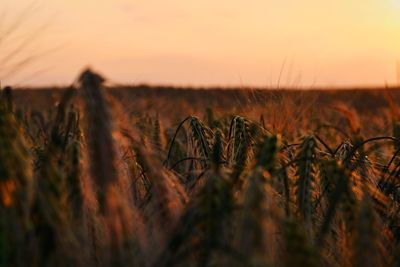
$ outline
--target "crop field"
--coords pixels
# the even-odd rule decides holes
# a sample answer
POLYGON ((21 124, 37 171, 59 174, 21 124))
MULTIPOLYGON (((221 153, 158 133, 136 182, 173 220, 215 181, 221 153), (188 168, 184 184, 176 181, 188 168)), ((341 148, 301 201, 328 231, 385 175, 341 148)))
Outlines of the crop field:
POLYGON ((168 267, 173 266, 192 267, 344 266, 367 267, 400 265, 400 93, 397 89, 343 90, 309 90, 191 89, 161 87, 109 87, 100 75, 88 70, 81 74, 77 82, 69 88, 37 90, 2 88, 0 107, 0 266, 40 266, 168 267))

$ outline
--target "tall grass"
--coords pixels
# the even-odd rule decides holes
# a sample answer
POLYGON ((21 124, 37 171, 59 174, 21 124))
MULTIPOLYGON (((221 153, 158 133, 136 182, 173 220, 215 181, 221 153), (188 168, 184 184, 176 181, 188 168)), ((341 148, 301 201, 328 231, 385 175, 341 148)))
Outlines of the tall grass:
POLYGON ((199 113, 179 120, 161 112, 152 113, 150 109, 132 114, 110 94, 101 75, 88 70, 81 74, 76 88, 70 88, 50 110, 37 110, 14 103, 12 88, 1 90, 0 108, 0 266, 147 266, 151 267, 174 266, 397 266, 399 261, 400 221, 399 215, 400 207, 398 147, 396 104, 392 98, 389 121, 393 121, 393 137, 381 135, 374 138, 362 130, 368 127, 359 121, 356 113, 345 107, 326 109, 327 114, 320 114, 317 122, 312 120, 291 126, 290 131, 280 131, 275 117, 271 129, 269 117, 263 114, 260 123, 240 115, 207 108, 202 121, 199 113), (346 126, 339 131, 333 126, 337 121, 346 126), (330 126, 321 131, 321 120, 334 118, 322 124, 330 126))

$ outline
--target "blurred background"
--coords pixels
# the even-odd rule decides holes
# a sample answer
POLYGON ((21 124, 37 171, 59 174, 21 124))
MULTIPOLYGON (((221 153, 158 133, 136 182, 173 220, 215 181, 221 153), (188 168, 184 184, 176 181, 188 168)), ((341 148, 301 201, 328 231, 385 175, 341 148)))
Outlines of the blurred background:
POLYGON ((145 0, 2 0, 0 4, 0 78, 3 84, 31 85, 35 86, 71 84, 84 66, 91 66, 105 74, 112 82, 132 84, 143 83, 188 86, 213 86, 310 87, 353 87, 395 85, 399 83, 400 35, 400 0, 342 0, 330 1, 308 0, 223 0, 217 1, 173 0, 167 1, 145 0))

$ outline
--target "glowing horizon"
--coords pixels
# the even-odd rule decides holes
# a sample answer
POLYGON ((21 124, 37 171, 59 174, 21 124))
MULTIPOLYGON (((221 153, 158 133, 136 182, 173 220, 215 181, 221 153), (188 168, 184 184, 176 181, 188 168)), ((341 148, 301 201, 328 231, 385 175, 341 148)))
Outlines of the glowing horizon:
MULTIPOLYGON (((47 26, 25 51, 26 57, 37 52, 40 56, 16 75, 3 79, 2 84, 61 85, 70 84, 85 66, 91 66, 102 73, 114 83, 142 83, 205 86, 209 85, 232 86, 248 85, 273 87, 280 83, 283 87, 304 86, 375 86, 399 83, 400 40, 400 0, 338 0, 329 2, 314 0, 288 0, 218 1, 172 0, 168 1, 142 0, 38 0, 37 9, 25 19, 30 22, 25 24, 18 31, 19 36, 28 36, 43 24, 47 26)), ((33 1, 4 0, 0 7, 6 15, 3 25, 10 23, 13 14, 17 14, 33 1)), ((0 47, 0 53, 9 53, 13 48, 9 43, 0 47)))

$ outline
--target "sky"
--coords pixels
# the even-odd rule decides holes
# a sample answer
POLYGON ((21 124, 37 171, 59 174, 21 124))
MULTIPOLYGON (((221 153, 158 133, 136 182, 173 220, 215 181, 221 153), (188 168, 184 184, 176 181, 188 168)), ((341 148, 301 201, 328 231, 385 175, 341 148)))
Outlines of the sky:
POLYGON ((400 0, 338 0, 332 1, 310 0, 148 0, 38 0, 33 4, 33 0, 0 0, 0 77, 2 84, 33 85, 63 85, 72 83, 83 69, 89 66, 103 74, 112 83, 135 84, 139 83, 201 86, 322 87, 379 86, 398 83, 400 64, 400 0), (21 23, 6 39, 1 37, 18 18, 23 18, 21 23), (4 57, 13 53, 16 48, 19 54, 5 62, 4 57), (27 58, 31 59, 28 64, 15 65, 27 58))

